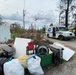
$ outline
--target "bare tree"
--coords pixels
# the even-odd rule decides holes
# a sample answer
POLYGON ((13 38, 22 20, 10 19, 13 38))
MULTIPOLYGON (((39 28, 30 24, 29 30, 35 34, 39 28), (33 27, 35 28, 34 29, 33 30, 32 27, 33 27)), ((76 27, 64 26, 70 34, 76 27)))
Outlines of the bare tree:
POLYGON ((68 30, 68 20, 69 8, 72 3, 74 0, 60 0, 61 3, 65 4, 66 7, 65 10, 66 13, 64 14, 66 15, 65 20, 65 25, 67 28, 68 30))
POLYGON ((0 17, 0 25, 2 25, 3 24, 1 14, 0 17))
POLYGON ((76 5, 72 5, 70 8, 70 12, 72 12, 72 18, 74 18, 74 15, 73 10, 75 10, 76 9, 76 5))

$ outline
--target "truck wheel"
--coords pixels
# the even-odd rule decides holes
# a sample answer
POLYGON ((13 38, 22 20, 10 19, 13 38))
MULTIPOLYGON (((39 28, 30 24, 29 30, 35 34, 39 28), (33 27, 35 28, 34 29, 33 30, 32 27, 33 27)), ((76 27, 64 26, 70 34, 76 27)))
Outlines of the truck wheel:
POLYGON ((49 38, 49 34, 47 34, 48 39, 49 38))
POLYGON ((71 40, 71 38, 70 38, 66 40, 71 40))
POLYGON ((64 36, 61 35, 57 38, 60 40, 64 40, 64 36))

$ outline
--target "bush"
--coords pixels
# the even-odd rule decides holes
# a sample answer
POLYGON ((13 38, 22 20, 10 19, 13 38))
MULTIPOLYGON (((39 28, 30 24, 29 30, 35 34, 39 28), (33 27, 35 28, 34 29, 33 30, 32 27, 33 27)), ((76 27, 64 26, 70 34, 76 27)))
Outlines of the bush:
POLYGON ((18 34, 16 33, 12 33, 11 36, 14 40, 16 37, 18 37, 18 34))

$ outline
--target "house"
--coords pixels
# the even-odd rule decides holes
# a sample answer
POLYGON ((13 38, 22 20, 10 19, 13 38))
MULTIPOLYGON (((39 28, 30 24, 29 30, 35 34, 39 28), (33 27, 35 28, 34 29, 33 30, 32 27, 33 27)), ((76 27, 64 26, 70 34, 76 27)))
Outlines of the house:
POLYGON ((0 25, 0 42, 6 42, 10 39, 11 39, 10 26, 2 25, 0 25))

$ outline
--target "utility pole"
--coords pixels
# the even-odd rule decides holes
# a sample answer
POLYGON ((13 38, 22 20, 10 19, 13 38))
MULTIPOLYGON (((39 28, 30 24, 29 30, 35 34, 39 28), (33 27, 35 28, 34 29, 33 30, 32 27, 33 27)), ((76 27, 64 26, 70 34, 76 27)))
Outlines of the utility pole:
POLYGON ((25 0, 24 0, 24 4, 23 11, 23 27, 25 30, 25 11, 26 13, 25 6, 25 0))

